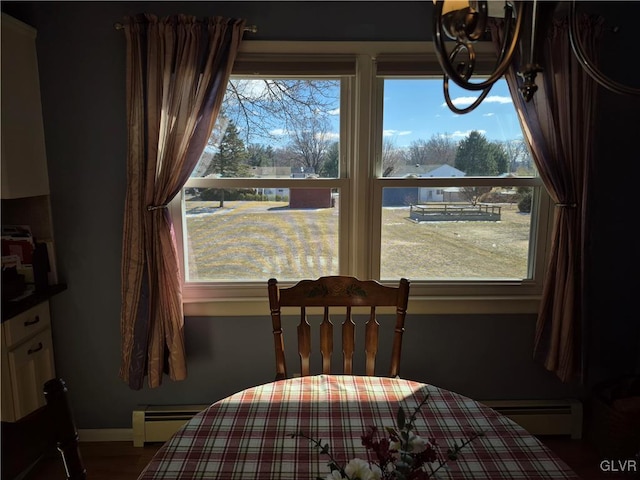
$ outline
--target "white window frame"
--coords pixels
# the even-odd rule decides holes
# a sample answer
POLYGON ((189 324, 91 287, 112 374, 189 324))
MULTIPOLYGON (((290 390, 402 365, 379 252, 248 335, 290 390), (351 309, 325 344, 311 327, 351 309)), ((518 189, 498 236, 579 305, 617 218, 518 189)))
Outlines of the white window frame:
MULTIPOLYGON (((379 178, 382 140, 382 97, 379 93, 383 80, 376 75, 377 59, 407 61, 414 59, 433 66, 434 75, 440 73, 431 42, 302 42, 244 41, 237 61, 268 58, 278 61, 304 56, 305 61, 340 62, 355 60, 355 76, 342 76, 340 138, 340 179, 242 179, 236 178, 190 179, 184 187, 214 188, 273 187, 290 188, 303 182, 310 187, 339 187, 341 193, 339 222, 340 234, 339 247, 340 273, 365 278, 378 278, 380 267, 382 192, 384 187, 411 186, 445 187, 454 185, 513 185, 515 180, 507 178, 416 178, 412 179, 379 178)), ((539 178, 517 179, 520 185, 539 187, 535 191, 531 221, 535 237, 530 240, 530 262, 532 279, 520 281, 441 281, 437 282, 412 280, 409 309, 411 313, 463 314, 476 313, 537 313, 550 241, 553 206, 539 178)), ((183 282, 183 299, 185 316, 244 316, 263 315, 269 311, 265 278, 263 282, 183 282)), ((184 199, 179 194, 170 205, 176 236, 182 278, 185 279, 183 213, 184 199)), ((489 50, 480 49, 479 56, 490 55, 489 50)))

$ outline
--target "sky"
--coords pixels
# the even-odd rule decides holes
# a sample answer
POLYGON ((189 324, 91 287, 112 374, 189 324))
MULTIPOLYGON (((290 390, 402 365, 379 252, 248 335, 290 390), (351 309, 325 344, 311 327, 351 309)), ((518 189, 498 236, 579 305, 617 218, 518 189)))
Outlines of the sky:
MULTIPOLYGON (((423 79, 397 78, 384 80, 383 121, 383 136, 396 148, 406 148, 418 140, 429 141, 434 135, 444 135, 456 142, 468 136, 471 131, 476 130, 483 134, 490 141, 507 141, 522 138, 522 133, 505 80, 500 79, 492 88, 490 93, 476 109, 466 114, 457 114, 451 111, 445 102, 442 78, 423 79)), ((451 81, 449 86, 452 102, 459 108, 468 107, 478 96, 479 92, 463 90, 451 81)), ((235 88, 247 98, 260 98, 264 95, 265 83, 261 80, 243 80, 235 88)), ((291 139, 284 125, 276 122, 268 127, 272 139, 265 142, 277 147, 285 146, 291 139)), ((325 132, 330 138, 338 140, 340 113, 338 95, 338 84, 336 83, 335 108, 328 111, 331 122, 330 132, 325 132)), ((249 139, 250 143, 265 143, 264 138, 249 139)), ((242 124, 238 122, 238 129, 242 131, 242 124)))
MULTIPOLYGON (((394 79, 385 80, 384 94, 383 135, 399 147, 409 146, 412 141, 420 139, 428 140, 434 135, 446 135, 457 141, 467 136, 471 130, 481 131, 490 141, 521 139, 522 134, 505 80, 501 80, 495 84, 487 97, 475 110, 466 114, 454 114, 445 103, 442 80, 394 79)), ((478 96, 477 92, 463 90, 450 82, 451 99, 458 108, 466 107, 478 96)))

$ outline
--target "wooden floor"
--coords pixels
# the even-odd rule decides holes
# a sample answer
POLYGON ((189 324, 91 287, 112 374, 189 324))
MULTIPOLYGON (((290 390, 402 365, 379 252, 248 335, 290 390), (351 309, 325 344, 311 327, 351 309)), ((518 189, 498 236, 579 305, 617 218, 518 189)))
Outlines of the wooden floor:
MULTIPOLYGON (((81 450, 88 475, 88 480, 135 480, 144 467, 150 460, 160 445, 148 445, 144 447, 133 447, 132 442, 81 442, 81 450)), ((561 458, 584 480, 630 480, 635 477, 628 474, 602 473, 599 468, 599 464, 602 458, 591 445, 584 441, 572 440, 566 437, 548 437, 540 439, 561 458)), ((43 459, 24 480, 64 480, 65 476, 60 457, 52 456, 43 459)))

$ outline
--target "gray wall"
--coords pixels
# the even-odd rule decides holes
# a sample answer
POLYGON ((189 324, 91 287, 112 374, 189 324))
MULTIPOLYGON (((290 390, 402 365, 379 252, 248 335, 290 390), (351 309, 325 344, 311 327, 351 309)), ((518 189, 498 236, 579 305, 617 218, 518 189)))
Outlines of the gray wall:
MULTIPOLYGON (((126 175, 125 54, 124 35, 112 27, 126 15, 143 12, 160 14, 180 13, 241 17, 260 28, 249 38, 264 40, 429 40, 431 1, 417 2, 246 2, 2 2, 2 10, 36 27, 52 202, 59 269, 69 289, 52 300, 55 353, 58 373, 69 385, 79 428, 130 428, 131 411, 137 404, 188 403, 210 403, 251 385, 273 380, 274 366, 269 313, 257 318, 186 318, 185 325, 189 378, 182 382, 165 381, 159 389, 132 391, 118 378, 120 347, 119 323, 121 240, 126 175)), ((599 122, 594 210, 590 248, 588 312, 597 325, 588 333, 594 354, 592 381, 626 371, 638 370, 640 334, 637 317, 631 315, 633 294, 631 274, 638 265, 637 242, 629 231, 630 221, 621 206, 634 204, 638 166, 636 143, 639 101, 603 94, 602 118, 599 122)), ((533 315, 408 316, 401 374, 406 378, 429 382, 477 398, 526 398, 583 395, 585 390, 576 384, 564 385, 532 360, 533 315)))

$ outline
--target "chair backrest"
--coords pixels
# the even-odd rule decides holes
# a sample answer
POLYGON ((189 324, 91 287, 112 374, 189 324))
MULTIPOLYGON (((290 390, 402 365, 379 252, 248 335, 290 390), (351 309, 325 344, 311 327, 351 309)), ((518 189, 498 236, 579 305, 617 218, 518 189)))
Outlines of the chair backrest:
POLYGON ((78 436, 68 400, 66 383, 61 379, 57 378, 47 381, 44 385, 45 405, 14 422, 1 421, 2 433, 2 480, 17 478, 23 478, 26 472, 55 448, 60 452, 64 466, 67 480, 85 480, 87 476, 79 450, 78 436))
POLYGON ((331 356, 333 349, 333 325, 329 316, 339 307, 345 312, 342 329, 343 374, 353 374, 353 358, 355 343, 355 324, 352 318, 352 307, 370 307, 368 320, 365 327, 365 375, 375 375, 375 360, 378 349, 378 336, 379 324, 376 317, 376 307, 395 307, 396 317, 389 376, 394 377, 399 375, 402 341, 409 294, 409 281, 405 278, 400 279, 399 286, 385 286, 374 280, 362 280, 349 276, 326 276, 313 280, 303 280, 288 288, 279 288, 277 280, 272 277, 268 282, 268 292, 275 345, 276 367, 276 379, 283 379, 287 377, 281 316, 281 307, 300 307, 300 322, 297 328, 298 338, 298 349, 301 365, 301 376, 310 375, 311 333, 306 311, 306 307, 323 307, 323 319, 320 325, 320 352, 322 356, 322 373, 331 374, 331 356))
POLYGON ((68 390, 65 382, 59 378, 55 378, 46 382, 44 386, 44 392, 46 403, 46 407, 52 425, 53 433, 57 449, 60 453, 64 466, 67 480, 86 480, 86 472, 80 452, 78 435, 67 395, 68 390))

